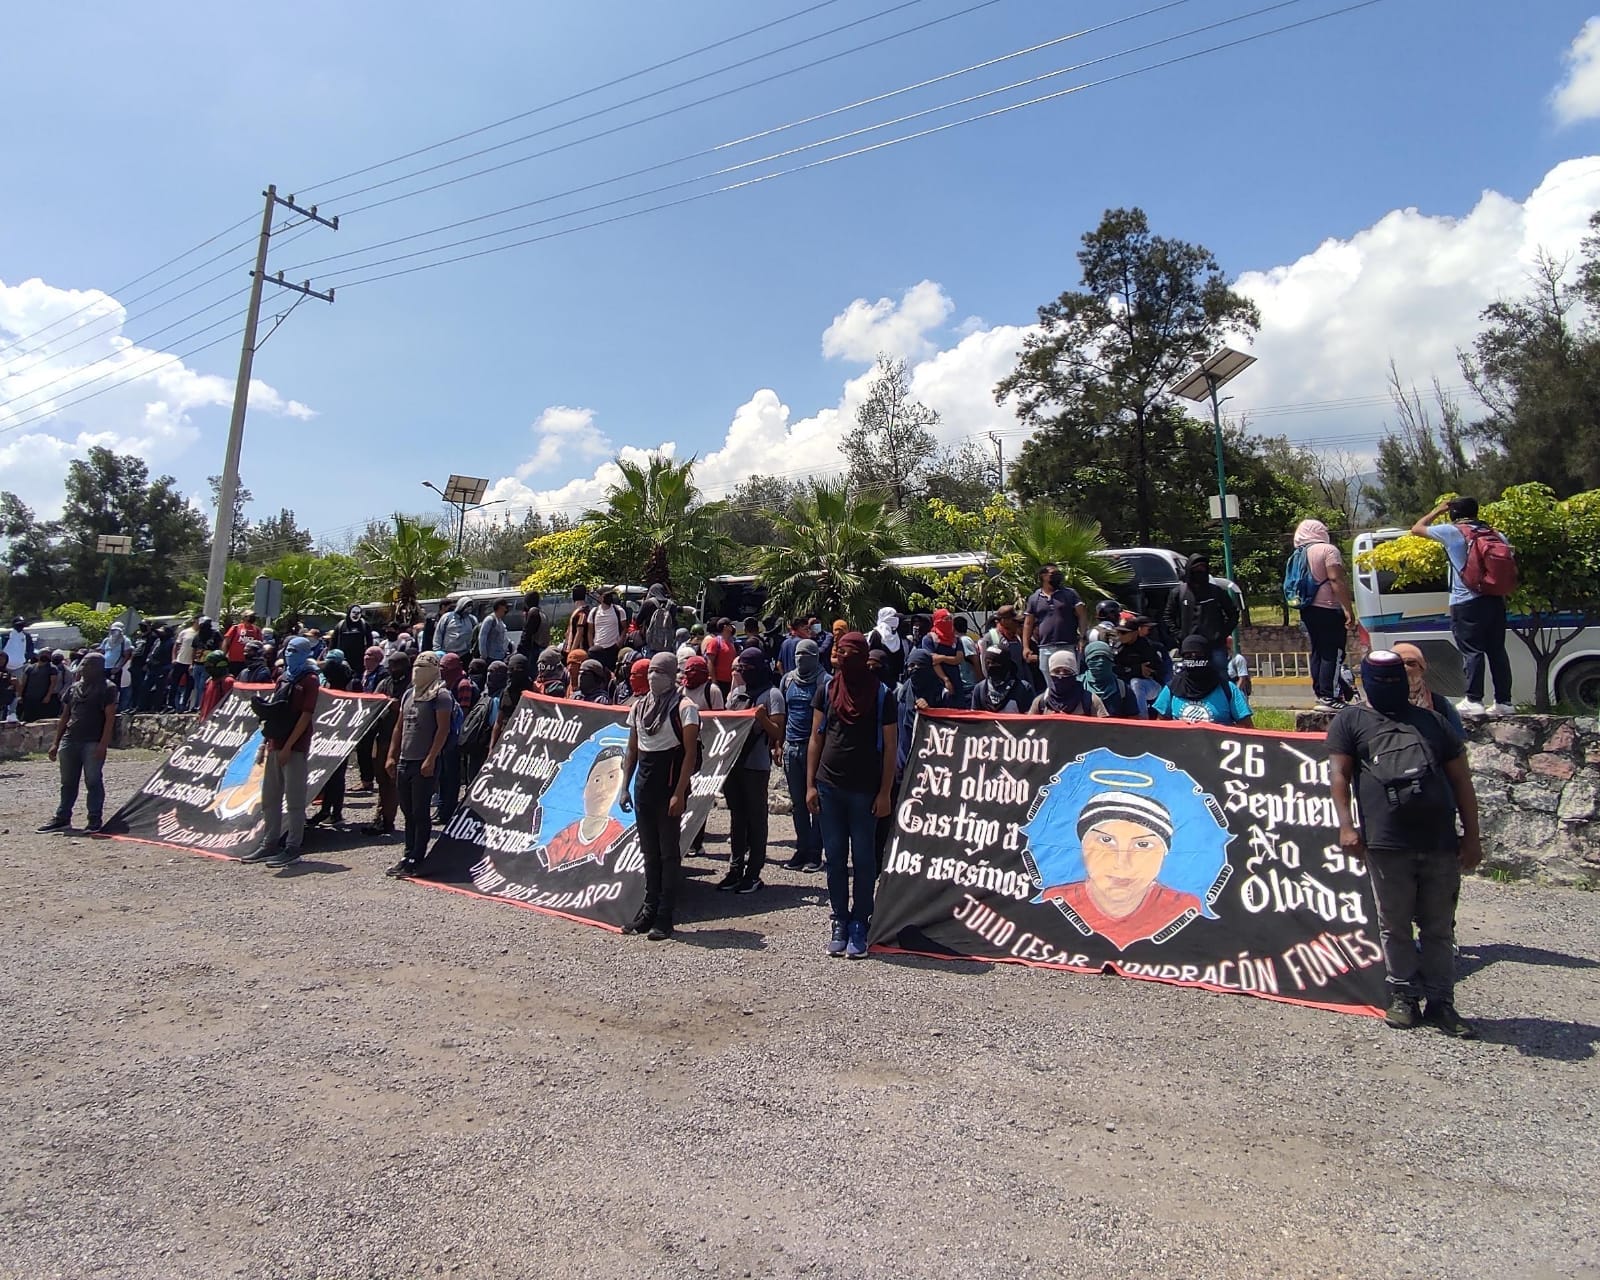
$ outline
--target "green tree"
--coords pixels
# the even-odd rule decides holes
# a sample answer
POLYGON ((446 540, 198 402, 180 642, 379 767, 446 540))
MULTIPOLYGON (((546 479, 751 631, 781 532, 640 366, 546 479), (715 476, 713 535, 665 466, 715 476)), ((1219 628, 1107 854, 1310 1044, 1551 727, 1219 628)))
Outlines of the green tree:
POLYGON ((372 589, 394 604, 396 621, 407 626, 420 619, 419 599, 448 592, 468 569, 465 560, 455 555, 452 539, 435 525, 397 514, 393 518, 392 535, 382 545, 365 543, 358 546, 356 558, 364 565, 366 578, 372 589))
POLYGON ((560 515, 548 523, 538 512, 530 509, 517 520, 508 515, 483 522, 470 522, 466 529, 462 554, 473 565, 480 568, 516 572, 528 564, 528 544, 553 530, 567 527, 567 521, 560 515))
POLYGON ((894 510, 901 510, 920 489, 919 479, 936 452, 932 430, 939 423, 939 414, 911 397, 907 361, 878 356, 877 373, 857 414, 855 430, 845 433, 838 444, 848 465, 848 480, 856 488, 888 496, 894 510))
POLYGON ((769 610, 787 617, 814 613, 825 619, 841 618, 860 624, 871 618, 880 604, 904 596, 904 580, 884 563, 888 558, 905 553, 905 513, 891 509, 887 496, 856 493, 846 483, 818 484, 794 502, 790 512, 777 520, 779 542, 762 550, 755 567, 769 587, 769 610))
POLYGON ((1038 585, 1039 571, 1047 564, 1056 564, 1062 572, 1064 583, 1090 602, 1113 595, 1113 588, 1129 580, 1131 573, 1119 560, 1106 555, 1107 546, 1097 522, 1079 522, 1041 503, 1026 508, 1017 522, 1005 533, 1008 554, 1001 559, 1001 580, 1019 598, 1026 598, 1038 585))
POLYGON ((79 601, 56 605, 49 613, 52 618, 76 627, 87 645, 98 645, 108 636, 111 625, 126 612, 119 606, 100 611, 79 601))
POLYGON ((42 615, 50 605, 70 598, 72 578, 66 551, 61 544, 59 527, 53 522, 40 522, 32 509, 13 493, 4 491, 0 496, 0 536, 6 543, 5 626, 15 613, 33 618, 42 615))
POLYGON ((532 569, 520 582, 520 590, 565 593, 578 584, 589 586, 614 580, 613 567, 600 544, 597 527, 593 523, 584 522, 569 528, 550 532, 531 541, 526 548, 532 569))
POLYGON ((314 542, 310 533, 299 526, 293 512, 282 507, 277 515, 256 522, 248 527, 242 539, 243 549, 239 558, 253 564, 263 564, 288 555, 304 555, 313 552, 314 542))
POLYGON ((1432 507, 1439 493, 1475 492, 1486 480, 1483 464, 1468 453, 1468 430, 1459 405, 1435 378, 1433 386, 1434 409, 1430 409, 1415 386, 1406 390, 1392 362, 1389 371, 1389 390, 1396 413, 1396 426, 1381 439, 1377 456, 1377 482, 1369 494, 1374 517, 1383 522, 1408 524, 1432 507))
MULTIPOLYGON (((236 560, 229 560, 225 565, 220 607, 221 616, 215 620, 220 626, 224 619, 232 620, 252 607, 254 598, 254 582, 259 570, 236 560)), ((186 616, 194 617, 203 614, 207 582, 205 569, 184 578, 180 585, 183 602, 178 612, 186 616)))
POLYGON ((671 591, 702 581, 713 572, 719 557, 726 552, 727 540, 719 527, 724 504, 703 501, 693 481, 694 457, 681 462, 653 453, 646 464, 617 459, 622 479, 608 487, 605 508, 585 512, 583 520, 595 526, 595 536, 603 553, 627 564, 636 581, 644 585, 663 584, 671 591))
POLYGON ((367 584, 361 563, 354 558, 337 554, 318 555, 298 552, 281 556, 260 570, 263 575, 283 583, 282 611, 274 625, 285 627, 312 615, 342 615, 351 603, 366 592, 367 584))
POLYGON ((1063 451, 1074 468, 1103 471, 1131 491, 1133 540, 1144 546, 1151 542, 1161 508, 1158 480, 1172 464, 1163 447, 1178 420, 1169 387, 1202 353, 1259 327, 1259 313, 1251 302, 1228 288, 1215 257, 1202 246, 1153 235, 1142 209, 1109 209, 1096 229, 1084 236, 1079 258, 1083 285, 1039 309, 1039 331, 1026 338, 1018 367, 996 389, 997 402, 1015 394, 1019 418, 1038 433, 1023 450, 1023 464, 1044 452, 1063 451))
POLYGON ((777 521, 807 488, 804 482, 783 477, 757 474, 749 477, 736 487, 723 504, 717 526, 728 542, 727 566, 728 572, 750 572, 760 549, 778 541, 777 521))
MULTIPOLYGON (((244 509, 254 496, 249 489, 239 482, 235 490, 229 547, 229 559, 242 558, 245 552, 250 525, 244 509)), ((221 475, 207 476, 207 481, 211 494, 211 510, 214 514, 220 503, 221 475)))
POLYGON ((64 599, 97 599, 104 575, 104 557, 95 549, 100 534, 122 534, 132 537, 132 553, 118 558, 115 574, 118 595, 145 614, 170 614, 182 601, 181 570, 206 557, 209 539, 204 516, 184 498, 169 475, 151 481, 145 461, 133 455, 117 455, 97 445, 83 459, 70 462, 65 483, 66 497, 60 529, 69 567, 69 582, 64 599))

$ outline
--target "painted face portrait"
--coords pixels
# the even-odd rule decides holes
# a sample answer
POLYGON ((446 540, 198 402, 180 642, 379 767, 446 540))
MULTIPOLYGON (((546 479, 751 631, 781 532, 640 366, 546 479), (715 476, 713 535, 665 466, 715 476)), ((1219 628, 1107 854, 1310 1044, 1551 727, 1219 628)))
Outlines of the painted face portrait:
POLYGON ((617 729, 609 726, 578 746, 540 799, 537 825, 552 833, 548 841, 541 840, 538 851, 547 871, 567 870, 589 862, 602 866, 631 823, 631 804, 622 784, 626 737, 617 729))
POLYGON ((583 792, 586 824, 592 822, 604 823, 620 789, 623 766, 621 756, 609 755, 599 760, 592 766, 583 792))
POLYGON ((1081 843, 1090 897, 1107 916, 1125 918, 1138 908, 1155 879, 1168 852, 1167 840, 1162 834, 1146 825, 1118 818, 1110 818, 1096 823, 1083 833, 1081 843))

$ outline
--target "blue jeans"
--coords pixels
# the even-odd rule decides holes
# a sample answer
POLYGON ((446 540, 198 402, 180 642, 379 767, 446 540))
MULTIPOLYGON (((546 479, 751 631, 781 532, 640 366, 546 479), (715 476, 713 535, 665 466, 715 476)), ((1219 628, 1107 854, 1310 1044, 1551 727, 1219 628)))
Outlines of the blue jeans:
POLYGON ((786 742, 783 749, 783 770, 791 801, 796 838, 796 858, 808 862, 820 862, 822 858, 822 844, 820 820, 812 815, 806 805, 808 742, 786 742))
POLYGON ((98 823, 102 820, 105 792, 103 781, 104 756, 100 753, 98 741, 87 743, 65 739, 59 744, 58 759, 60 774, 60 798, 55 818, 70 822, 77 799, 81 777, 87 791, 87 814, 89 822, 98 823))
POLYGON ((872 811, 876 793, 847 791, 819 781, 818 788, 821 802, 820 829, 826 856, 826 877, 833 920, 841 922, 852 921, 867 925, 873 912, 877 867, 876 844, 876 820, 872 811))

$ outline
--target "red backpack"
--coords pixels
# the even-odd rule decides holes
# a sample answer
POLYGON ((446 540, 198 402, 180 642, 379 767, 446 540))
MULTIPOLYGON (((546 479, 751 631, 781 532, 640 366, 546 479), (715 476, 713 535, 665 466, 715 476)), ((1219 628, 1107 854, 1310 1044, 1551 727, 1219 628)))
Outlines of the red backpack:
POLYGON ((1513 594, 1518 585, 1518 575, 1514 551, 1500 532, 1487 525, 1462 522, 1457 526, 1466 541, 1465 562, 1460 574, 1463 584, 1476 594, 1494 597, 1507 597, 1513 594))

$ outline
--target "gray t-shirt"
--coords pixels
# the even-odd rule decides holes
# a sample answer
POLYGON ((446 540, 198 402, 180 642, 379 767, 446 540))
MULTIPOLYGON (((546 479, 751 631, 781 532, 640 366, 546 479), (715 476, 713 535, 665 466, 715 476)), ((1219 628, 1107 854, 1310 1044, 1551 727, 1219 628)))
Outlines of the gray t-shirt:
MULTIPOLYGON (((764 708, 772 718, 783 724, 786 717, 786 703, 784 694, 775 685, 753 701, 741 690, 735 691, 728 701, 728 710, 746 710, 755 707, 764 708)), ((758 722, 751 730, 751 745, 744 756, 740 768, 771 772, 772 764, 770 745, 766 734, 758 722)))
POLYGON ((441 685, 431 700, 420 707, 416 706, 415 691, 408 688, 401 701, 402 730, 400 759, 405 762, 421 762, 429 755, 437 729, 437 712, 452 713, 454 700, 448 690, 441 685))

